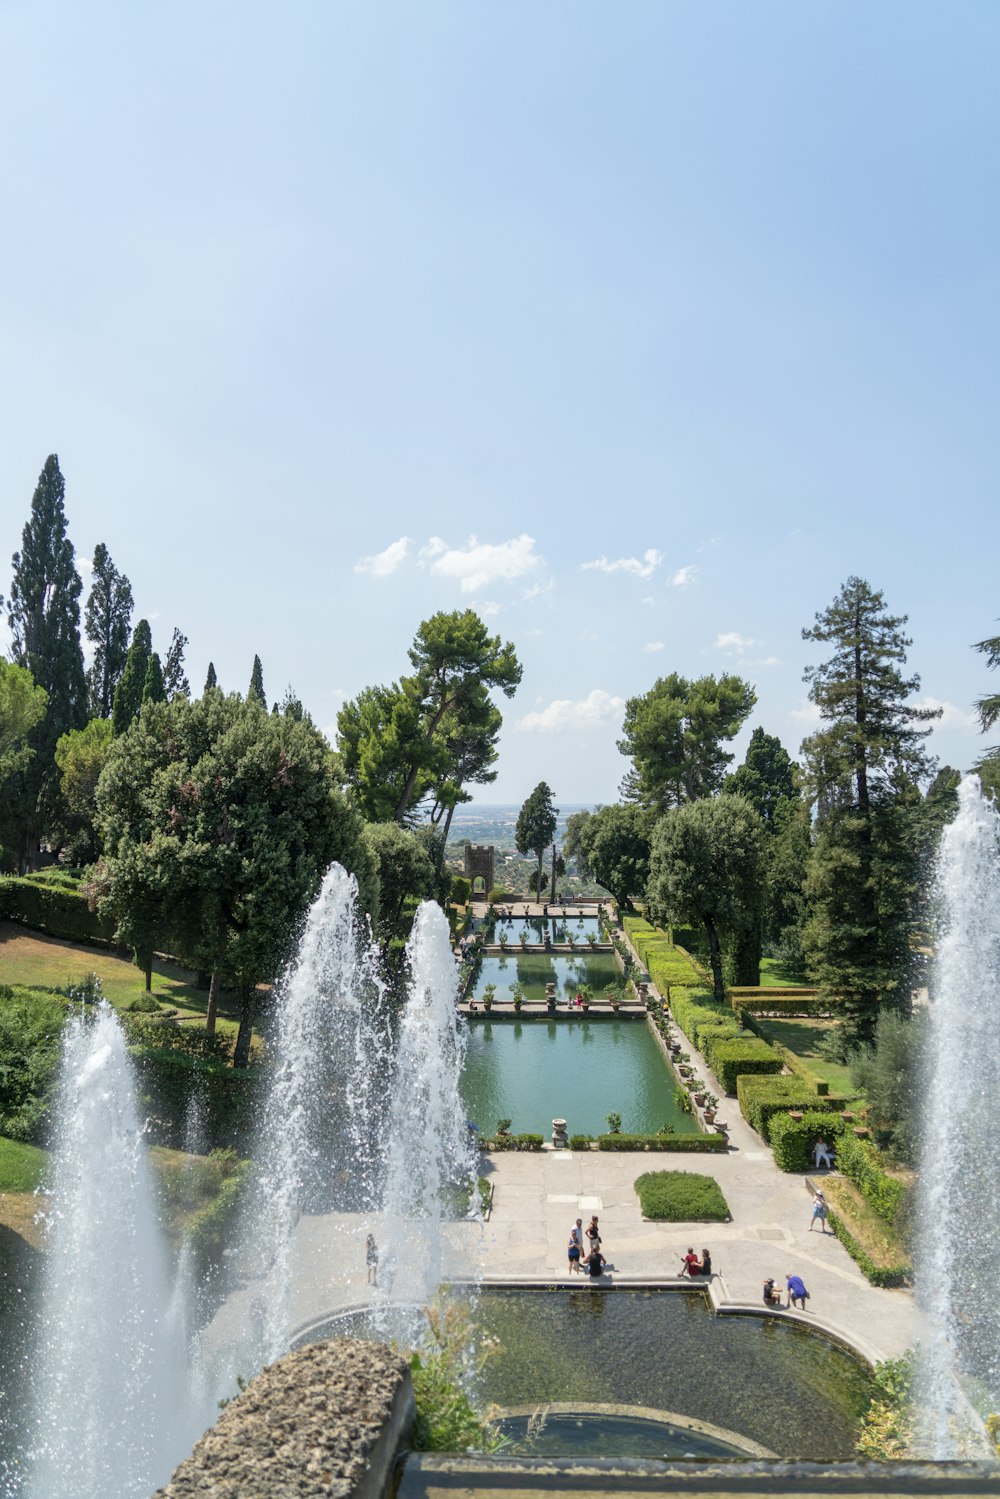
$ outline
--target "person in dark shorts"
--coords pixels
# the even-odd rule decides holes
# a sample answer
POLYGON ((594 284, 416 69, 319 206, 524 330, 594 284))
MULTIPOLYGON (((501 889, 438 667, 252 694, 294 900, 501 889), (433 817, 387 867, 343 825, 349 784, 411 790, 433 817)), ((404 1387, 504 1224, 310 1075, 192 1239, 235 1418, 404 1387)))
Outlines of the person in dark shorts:
POLYGON ((765 1306, 774 1307, 780 1307, 781 1303, 780 1298, 780 1292, 776 1286, 775 1281, 773 1277, 768 1277, 763 1282, 763 1302, 765 1306))
POLYGON ((568 1261, 570 1273, 579 1273, 581 1269, 582 1246, 583 1242, 582 1235, 582 1219, 578 1219, 571 1229, 568 1246, 568 1261))
POLYGON ((809 1296, 808 1292, 801 1277, 795 1274, 788 1274, 786 1278, 787 1296, 786 1306, 790 1308, 800 1302, 802 1311, 806 1309, 805 1303, 809 1296))
POLYGON ((600 1277, 603 1273, 606 1262, 605 1258, 601 1253, 599 1248, 595 1246, 586 1259, 588 1275, 592 1278, 600 1277))

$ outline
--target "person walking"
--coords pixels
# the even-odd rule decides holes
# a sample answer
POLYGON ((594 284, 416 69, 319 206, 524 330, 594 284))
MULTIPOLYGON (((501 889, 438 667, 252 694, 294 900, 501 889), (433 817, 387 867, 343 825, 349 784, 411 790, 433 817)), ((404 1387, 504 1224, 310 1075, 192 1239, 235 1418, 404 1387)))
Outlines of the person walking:
POLYGON ((826 1231, 825 1225, 828 1209, 825 1197, 821 1189, 817 1188, 814 1195, 809 1230, 811 1232, 817 1219, 821 1225, 821 1230, 825 1235, 826 1231))

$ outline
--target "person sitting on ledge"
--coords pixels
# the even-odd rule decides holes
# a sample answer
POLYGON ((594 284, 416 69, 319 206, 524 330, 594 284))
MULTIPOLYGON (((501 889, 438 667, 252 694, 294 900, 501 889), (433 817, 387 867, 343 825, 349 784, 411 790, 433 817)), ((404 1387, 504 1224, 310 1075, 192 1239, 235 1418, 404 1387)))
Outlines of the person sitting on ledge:
POLYGON ((710 1252, 707 1248, 703 1248, 701 1261, 698 1267, 698 1274, 709 1278, 713 1275, 711 1256, 710 1252))
POLYGON ((599 1248, 595 1245, 588 1256, 586 1261, 589 1277, 594 1278, 600 1277, 603 1274, 606 1261, 599 1248))
POLYGON ((831 1154, 831 1148, 822 1137, 815 1144, 813 1152, 815 1167, 817 1169, 824 1167, 831 1170, 833 1166, 833 1160, 831 1154))
POLYGON ((774 1307, 780 1307, 781 1303, 780 1298, 780 1292, 776 1286, 775 1281, 773 1277, 768 1277, 763 1282, 763 1302, 765 1306, 774 1307))
POLYGON ((682 1258, 682 1264, 681 1277, 685 1274, 692 1278, 700 1272, 700 1263, 697 1256, 694 1252, 692 1247, 689 1246, 686 1253, 682 1258))

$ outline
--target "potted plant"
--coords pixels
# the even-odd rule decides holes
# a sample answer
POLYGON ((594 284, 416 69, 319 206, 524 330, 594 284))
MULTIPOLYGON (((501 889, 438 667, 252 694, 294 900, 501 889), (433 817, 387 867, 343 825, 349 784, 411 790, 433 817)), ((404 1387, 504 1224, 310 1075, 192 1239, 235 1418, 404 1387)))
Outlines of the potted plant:
POLYGON ((519 940, 522 948, 526 947, 528 942, 528 932, 526 927, 523 927, 519 934, 519 940))
POLYGON ((589 945, 592 949, 596 946, 598 938, 596 933, 592 931, 588 931, 586 934, 586 939, 589 945))
POLYGON ((606 1116, 609 1133, 613 1134, 617 1134, 621 1133, 622 1117, 620 1112, 613 1111, 606 1116))
POLYGON ((695 1104, 700 1107, 704 1107, 708 1096, 707 1087, 702 1080, 696 1080, 692 1088, 692 1092, 695 1104))
POLYGON ((497 1123, 497 1135, 508 1135, 512 1121, 511 1118, 501 1118, 497 1123))
POLYGON ((485 1011, 490 1011, 494 999, 496 986, 491 983, 485 986, 482 997, 483 1007, 485 1011))
POLYGON ((711 1124, 715 1122, 718 1099, 715 1095, 710 1092, 706 1095, 704 1107, 703 1116, 706 1123, 711 1124))
POLYGON ((515 1011, 520 1011, 523 1000, 523 995, 518 981, 513 981, 509 986, 512 997, 515 1011))
POLYGON ((508 940, 506 931, 501 930, 498 941, 501 950, 506 950, 508 940))

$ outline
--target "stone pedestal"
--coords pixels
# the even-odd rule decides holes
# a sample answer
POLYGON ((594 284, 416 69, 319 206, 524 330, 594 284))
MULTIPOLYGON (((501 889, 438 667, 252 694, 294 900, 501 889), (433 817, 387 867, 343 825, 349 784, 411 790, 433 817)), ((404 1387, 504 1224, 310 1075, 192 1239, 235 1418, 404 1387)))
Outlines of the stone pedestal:
POLYGON ((562 1119, 554 1119, 552 1122, 552 1146, 556 1149, 568 1149, 567 1125, 566 1120, 562 1119))

